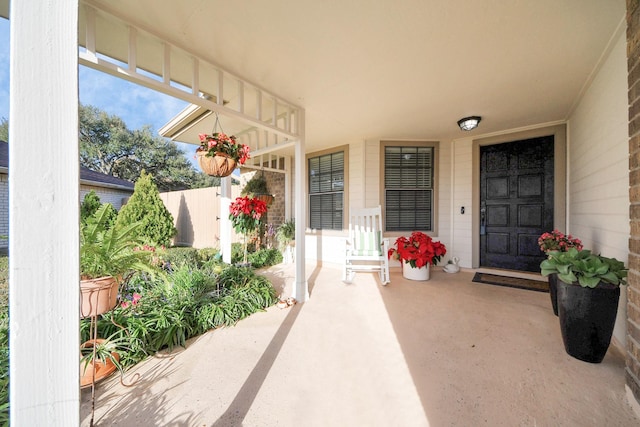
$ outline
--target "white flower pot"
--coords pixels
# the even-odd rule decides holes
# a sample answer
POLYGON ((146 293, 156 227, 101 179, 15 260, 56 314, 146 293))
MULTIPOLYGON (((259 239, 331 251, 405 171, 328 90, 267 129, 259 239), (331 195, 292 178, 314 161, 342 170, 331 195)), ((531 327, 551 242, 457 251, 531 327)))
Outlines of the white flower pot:
POLYGON ((429 280, 430 276, 430 264, 426 264, 426 265, 420 268, 412 268, 410 264, 403 261, 403 267, 402 269, 403 273, 403 277, 409 280, 420 281, 424 281, 429 280))

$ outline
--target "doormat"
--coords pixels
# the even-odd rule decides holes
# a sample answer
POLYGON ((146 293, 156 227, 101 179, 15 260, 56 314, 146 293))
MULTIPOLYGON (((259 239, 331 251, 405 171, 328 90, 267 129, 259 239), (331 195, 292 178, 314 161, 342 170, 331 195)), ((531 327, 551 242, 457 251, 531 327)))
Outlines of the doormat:
POLYGON ((489 284, 515 288, 543 292, 549 292, 549 286, 547 281, 540 281, 522 278, 502 276, 484 273, 476 273, 472 280, 473 282, 489 284))

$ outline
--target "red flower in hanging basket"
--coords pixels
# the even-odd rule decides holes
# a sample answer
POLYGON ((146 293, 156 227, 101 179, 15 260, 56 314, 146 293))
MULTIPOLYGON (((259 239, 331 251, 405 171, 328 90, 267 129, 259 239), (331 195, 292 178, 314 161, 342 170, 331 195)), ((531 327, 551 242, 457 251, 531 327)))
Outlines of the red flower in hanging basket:
POLYGON ((442 256, 446 254, 446 250, 445 245, 438 241, 433 241, 431 237, 419 231, 414 231, 409 238, 402 236, 395 241, 396 248, 391 248, 388 253, 389 258, 394 257, 411 265, 412 268, 419 268, 429 264, 437 265, 442 256))
POLYGON ((206 157, 212 157, 216 155, 223 154, 240 164, 244 164, 250 157, 250 150, 249 146, 237 142, 234 135, 229 136, 223 133, 216 132, 210 135, 208 134, 199 134, 200 146, 196 151, 199 152, 206 152, 206 157))

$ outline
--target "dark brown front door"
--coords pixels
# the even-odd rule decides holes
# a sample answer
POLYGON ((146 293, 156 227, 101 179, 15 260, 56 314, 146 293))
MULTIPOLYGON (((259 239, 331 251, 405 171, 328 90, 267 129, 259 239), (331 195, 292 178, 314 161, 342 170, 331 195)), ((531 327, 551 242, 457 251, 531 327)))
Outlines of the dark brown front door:
POLYGON ((554 136, 551 136, 481 147, 480 190, 481 213, 480 230, 480 266, 525 271, 539 271, 539 265, 544 257, 537 245, 537 239, 542 233, 553 229, 554 145, 554 136))

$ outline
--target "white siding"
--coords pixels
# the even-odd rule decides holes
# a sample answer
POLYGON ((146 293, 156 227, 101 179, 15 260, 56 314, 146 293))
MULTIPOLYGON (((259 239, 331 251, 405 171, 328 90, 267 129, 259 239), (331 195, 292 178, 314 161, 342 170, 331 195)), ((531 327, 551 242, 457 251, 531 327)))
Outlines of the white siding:
MULTIPOLYGON (((628 253, 629 225, 628 124, 626 119, 628 115, 626 49, 624 37, 621 33, 613 48, 569 119, 569 228, 571 233, 582 239, 585 247, 605 256, 614 257, 627 263, 628 253)), ((622 292, 614 338, 624 345, 626 341, 625 325, 626 315, 626 292, 622 292)))
POLYGON ((133 190, 129 191, 105 188, 101 187, 82 184, 80 188, 80 202, 81 204, 86 194, 93 190, 97 194, 100 199, 101 203, 110 203, 117 211, 121 208, 125 200, 133 194, 133 190))

